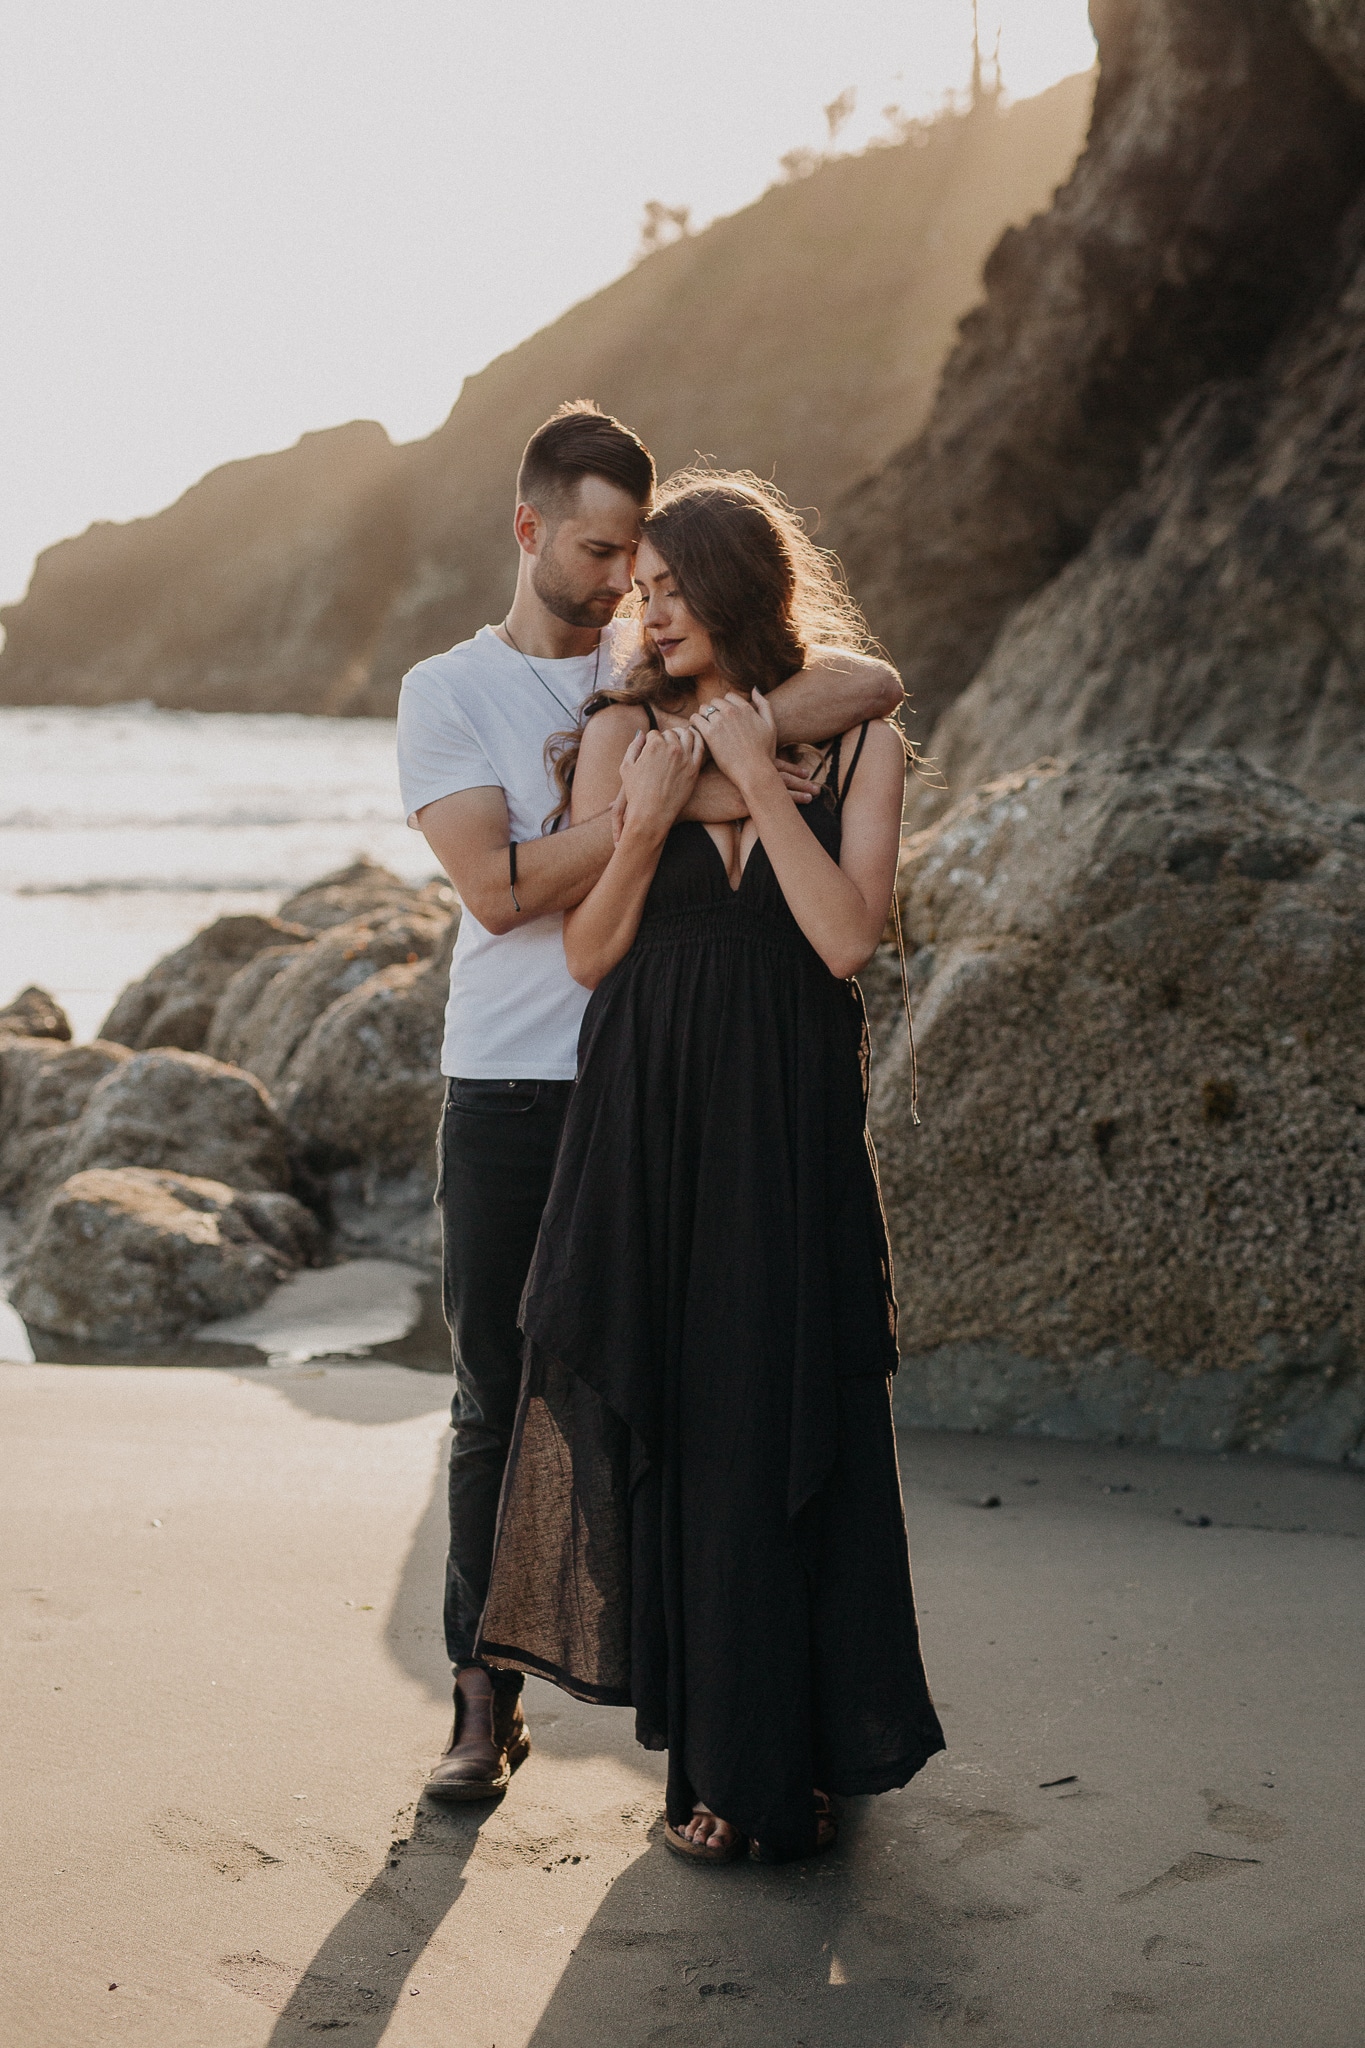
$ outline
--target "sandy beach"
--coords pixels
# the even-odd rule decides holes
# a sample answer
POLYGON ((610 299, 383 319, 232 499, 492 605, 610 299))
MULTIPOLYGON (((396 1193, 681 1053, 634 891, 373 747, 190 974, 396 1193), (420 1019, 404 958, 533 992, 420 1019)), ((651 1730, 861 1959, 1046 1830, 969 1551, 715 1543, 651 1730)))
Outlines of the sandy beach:
POLYGON ((905 1433, 901 1452, 926 1656, 951 1747, 902 1793, 850 1805, 836 1854, 797 1869, 697 1871, 671 1860, 660 1843, 661 1760, 634 1747, 629 1713, 587 1709, 534 1682, 527 1697, 536 1750, 500 1806, 437 1812, 417 1799, 449 1715, 438 1621, 447 1381, 386 1363, 288 1369, 0 1367, 10 1478, 5 1490, 7 1779, 2 2038, 28 2047, 279 2048, 320 2038, 464 2048, 711 2048, 887 2048, 940 2039, 1022 2048, 1161 2042, 1163 2048, 1353 2048, 1359 2038, 1361 1853, 1352 1737, 1365 1673, 1358 1622, 1365 1487, 1358 1475, 1280 1462, 905 1433))

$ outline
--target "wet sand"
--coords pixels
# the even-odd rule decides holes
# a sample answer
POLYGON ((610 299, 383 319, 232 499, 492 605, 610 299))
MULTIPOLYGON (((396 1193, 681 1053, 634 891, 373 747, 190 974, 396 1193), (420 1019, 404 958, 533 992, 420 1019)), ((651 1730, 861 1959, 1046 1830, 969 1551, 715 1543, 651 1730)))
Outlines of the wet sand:
POLYGON ((629 1714, 580 1707, 538 1683, 527 1692, 535 1752, 500 1806, 440 1812, 417 1804, 425 1766, 444 1740, 450 1711, 438 1616, 447 1381, 388 1363, 265 1370, 0 1366, 6 1460, 5 1861, 0 2039, 33 2048, 276 2048, 328 2038, 389 2048, 883 2048, 955 2040, 1002 2048, 1356 2047, 1360 2040, 1362 1851, 1358 1809, 1365 1493, 1360 1475, 1256 1461, 907 1433, 901 1450, 928 1665, 951 1746, 904 1793, 850 1805, 837 1853, 798 1869, 697 1871, 668 1857, 658 1838, 662 1761, 633 1747, 629 1714))

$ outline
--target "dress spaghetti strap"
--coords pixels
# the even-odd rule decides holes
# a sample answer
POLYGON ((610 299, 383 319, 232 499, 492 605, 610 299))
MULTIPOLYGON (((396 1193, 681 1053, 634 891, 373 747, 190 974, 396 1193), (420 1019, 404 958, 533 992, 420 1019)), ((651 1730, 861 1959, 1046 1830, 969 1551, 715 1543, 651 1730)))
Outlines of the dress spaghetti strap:
MULTIPOLYGON (((910 1113, 912 1125, 920 1124, 918 1109, 918 1071, 907 963, 898 894, 893 888, 891 914, 898 956, 903 1004, 911 1066, 910 1113)), ((869 723, 864 721, 846 774, 839 784, 841 740, 836 740, 829 754, 829 774, 827 780, 836 790, 836 808, 841 811, 865 744, 869 723)))
POLYGON ((838 787, 839 755, 841 740, 837 742, 831 765, 831 771, 835 779, 837 795, 837 805, 841 809, 845 800, 865 744, 868 730, 868 724, 866 720, 860 729, 858 738, 846 776, 843 778, 842 787, 838 787))

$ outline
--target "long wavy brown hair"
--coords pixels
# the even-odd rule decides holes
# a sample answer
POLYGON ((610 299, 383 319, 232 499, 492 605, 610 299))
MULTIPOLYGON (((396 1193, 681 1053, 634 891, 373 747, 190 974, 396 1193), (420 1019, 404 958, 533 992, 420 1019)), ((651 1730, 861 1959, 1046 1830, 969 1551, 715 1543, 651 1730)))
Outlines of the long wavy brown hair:
MULTIPOLYGON (((718 671, 731 689, 767 693, 801 669, 814 646, 862 651, 872 645, 868 627, 847 589, 837 558, 813 544, 798 514, 775 487, 748 471, 728 472, 692 467, 668 478, 641 530, 666 564, 689 611, 710 635, 718 671)), ((573 730, 551 736, 545 756, 560 798, 546 825, 566 813, 584 728, 594 713, 610 704, 633 704, 677 714, 693 695, 691 678, 671 678, 648 638, 620 685, 589 697, 573 730)), ((638 595, 622 611, 626 618, 643 610, 638 595)))

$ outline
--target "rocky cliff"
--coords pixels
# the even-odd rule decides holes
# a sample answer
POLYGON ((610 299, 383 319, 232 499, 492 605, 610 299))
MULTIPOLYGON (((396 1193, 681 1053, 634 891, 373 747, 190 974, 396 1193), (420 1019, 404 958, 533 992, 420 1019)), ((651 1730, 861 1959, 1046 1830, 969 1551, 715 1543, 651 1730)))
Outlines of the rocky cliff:
POLYGON ((1362 224, 1356 207, 1365 178, 1361 5, 1353 0, 1095 0, 1102 70, 1088 147, 1051 213, 1003 239, 986 266, 986 303, 966 320, 925 432, 848 495, 831 528, 873 621, 902 665, 919 713, 916 735, 945 767, 946 791, 919 795, 921 817, 976 780, 1046 754, 1143 738, 1176 745, 1232 744, 1319 794, 1365 793, 1364 605, 1360 566, 1365 360, 1360 344, 1362 224))
POLYGON ((652 257, 467 382, 446 424, 427 440, 395 450, 377 425, 361 423, 306 437, 295 449, 219 469, 158 517, 92 530, 43 554, 26 599, 3 614, 8 639, 0 659, 0 703, 102 703, 143 697, 173 708, 391 713, 404 669, 502 613, 515 566, 508 530, 515 465, 527 435, 565 397, 588 394, 642 430, 665 469, 702 453, 773 474, 799 503, 824 506, 920 427, 959 316, 978 296, 981 262, 1003 227, 1046 206, 1084 139, 1092 81, 1080 77, 1006 111, 985 107, 916 129, 900 144, 833 161, 652 257))
POLYGON ((1336 275, 1321 304, 1275 348, 1259 376, 1206 384, 1178 410, 1139 483, 1109 507, 1084 553, 1008 622, 981 671, 937 726, 932 749, 952 790, 1044 753, 1075 754, 1095 745, 1147 739, 1184 747, 1232 747, 1318 796, 1365 801, 1365 205, 1362 201, 1346 217, 1336 275))
POLYGON ((408 556, 399 456, 378 424, 364 422, 305 436, 294 448, 217 469, 156 518, 96 526, 43 552, 25 601, 0 612, 8 636, 0 658, 0 702, 102 704, 147 698, 169 708, 346 712, 369 688, 371 656, 408 556))

